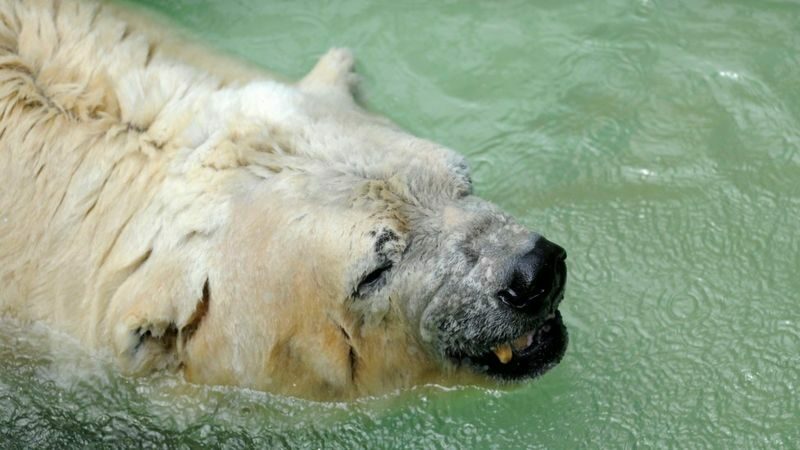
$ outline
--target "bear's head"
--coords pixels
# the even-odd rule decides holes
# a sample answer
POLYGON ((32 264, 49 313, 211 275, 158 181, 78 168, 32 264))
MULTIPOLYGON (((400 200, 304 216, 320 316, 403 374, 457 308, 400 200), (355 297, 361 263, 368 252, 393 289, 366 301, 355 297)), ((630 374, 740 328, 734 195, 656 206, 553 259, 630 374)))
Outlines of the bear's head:
POLYGON ((462 155, 404 132, 385 119, 362 110, 331 74, 325 58, 298 87, 259 81, 237 90, 234 102, 226 98, 228 129, 204 157, 203 167, 213 167, 214 174, 198 176, 193 180, 206 188, 212 183, 202 177, 215 176, 215 189, 225 192, 225 208, 214 212, 219 228, 208 236, 209 248, 189 263, 202 269, 204 305, 184 321, 192 326, 179 337, 179 360, 189 381, 236 385, 316 399, 345 398, 373 394, 421 383, 491 383, 535 377, 557 364, 566 349, 567 335, 558 310, 566 281, 565 250, 530 230, 492 204, 473 195, 469 169, 462 155))

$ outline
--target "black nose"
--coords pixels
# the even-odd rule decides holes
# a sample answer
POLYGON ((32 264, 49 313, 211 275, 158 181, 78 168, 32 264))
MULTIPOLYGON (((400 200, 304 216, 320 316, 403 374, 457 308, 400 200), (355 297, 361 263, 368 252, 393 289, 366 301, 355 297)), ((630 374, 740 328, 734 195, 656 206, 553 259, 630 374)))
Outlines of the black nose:
POLYGON ((560 300, 560 296, 566 281, 566 250, 540 236, 536 241, 532 250, 517 259, 510 277, 508 287, 498 292, 498 298, 507 305, 533 315, 537 315, 553 309, 560 300))

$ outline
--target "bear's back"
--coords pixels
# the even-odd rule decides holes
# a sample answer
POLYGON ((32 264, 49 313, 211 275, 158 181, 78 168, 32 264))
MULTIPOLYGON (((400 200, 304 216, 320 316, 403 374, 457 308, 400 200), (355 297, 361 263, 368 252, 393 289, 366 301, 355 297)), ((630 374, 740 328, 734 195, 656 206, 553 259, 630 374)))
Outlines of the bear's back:
POLYGON ((4 286, 0 293, 0 314, 51 322, 91 343, 101 338, 97 329, 106 314, 107 301, 123 281, 141 264, 160 226, 147 211, 162 208, 157 201, 182 143, 176 141, 188 125, 193 106, 224 86, 222 79, 162 55, 160 43, 113 16, 110 8, 89 2, 43 0, 36 2, 0 2, 0 176, 5 184, 0 194, 0 277, 4 286))

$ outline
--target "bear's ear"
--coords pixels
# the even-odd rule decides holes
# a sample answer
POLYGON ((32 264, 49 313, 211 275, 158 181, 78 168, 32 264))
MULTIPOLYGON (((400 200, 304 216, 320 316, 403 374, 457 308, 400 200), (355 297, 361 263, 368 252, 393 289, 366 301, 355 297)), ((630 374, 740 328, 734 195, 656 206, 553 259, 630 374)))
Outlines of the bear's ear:
POLYGON ((113 296, 106 317, 107 329, 116 358, 123 371, 133 374, 146 373, 154 369, 169 368, 173 369, 180 366, 183 346, 199 325, 208 310, 210 302, 210 281, 206 273, 199 268, 196 261, 180 261, 167 256, 159 258, 149 256, 120 286, 113 296))
POLYGON ((338 96, 352 101, 355 88, 360 78, 353 72, 354 64, 354 58, 350 50, 341 48, 333 48, 320 58, 314 67, 299 83, 300 89, 306 92, 318 94, 338 96))

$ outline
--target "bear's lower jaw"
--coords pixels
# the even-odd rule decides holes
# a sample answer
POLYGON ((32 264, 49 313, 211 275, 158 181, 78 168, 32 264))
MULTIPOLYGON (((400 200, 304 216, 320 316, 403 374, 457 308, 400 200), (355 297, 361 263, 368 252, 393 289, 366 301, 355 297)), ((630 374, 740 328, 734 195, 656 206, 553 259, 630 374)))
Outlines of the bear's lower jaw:
POLYGON ((556 365, 562 358, 566 350, 568 342, 568 335, 560 313, 557 309, 552 315, 533 331, 523 334, 516 339, 512 341, 498 345, 477 356, 458 356, 454 357, 461 365, 494 378, 511 381, 536 377, 543 374, 556 365))

